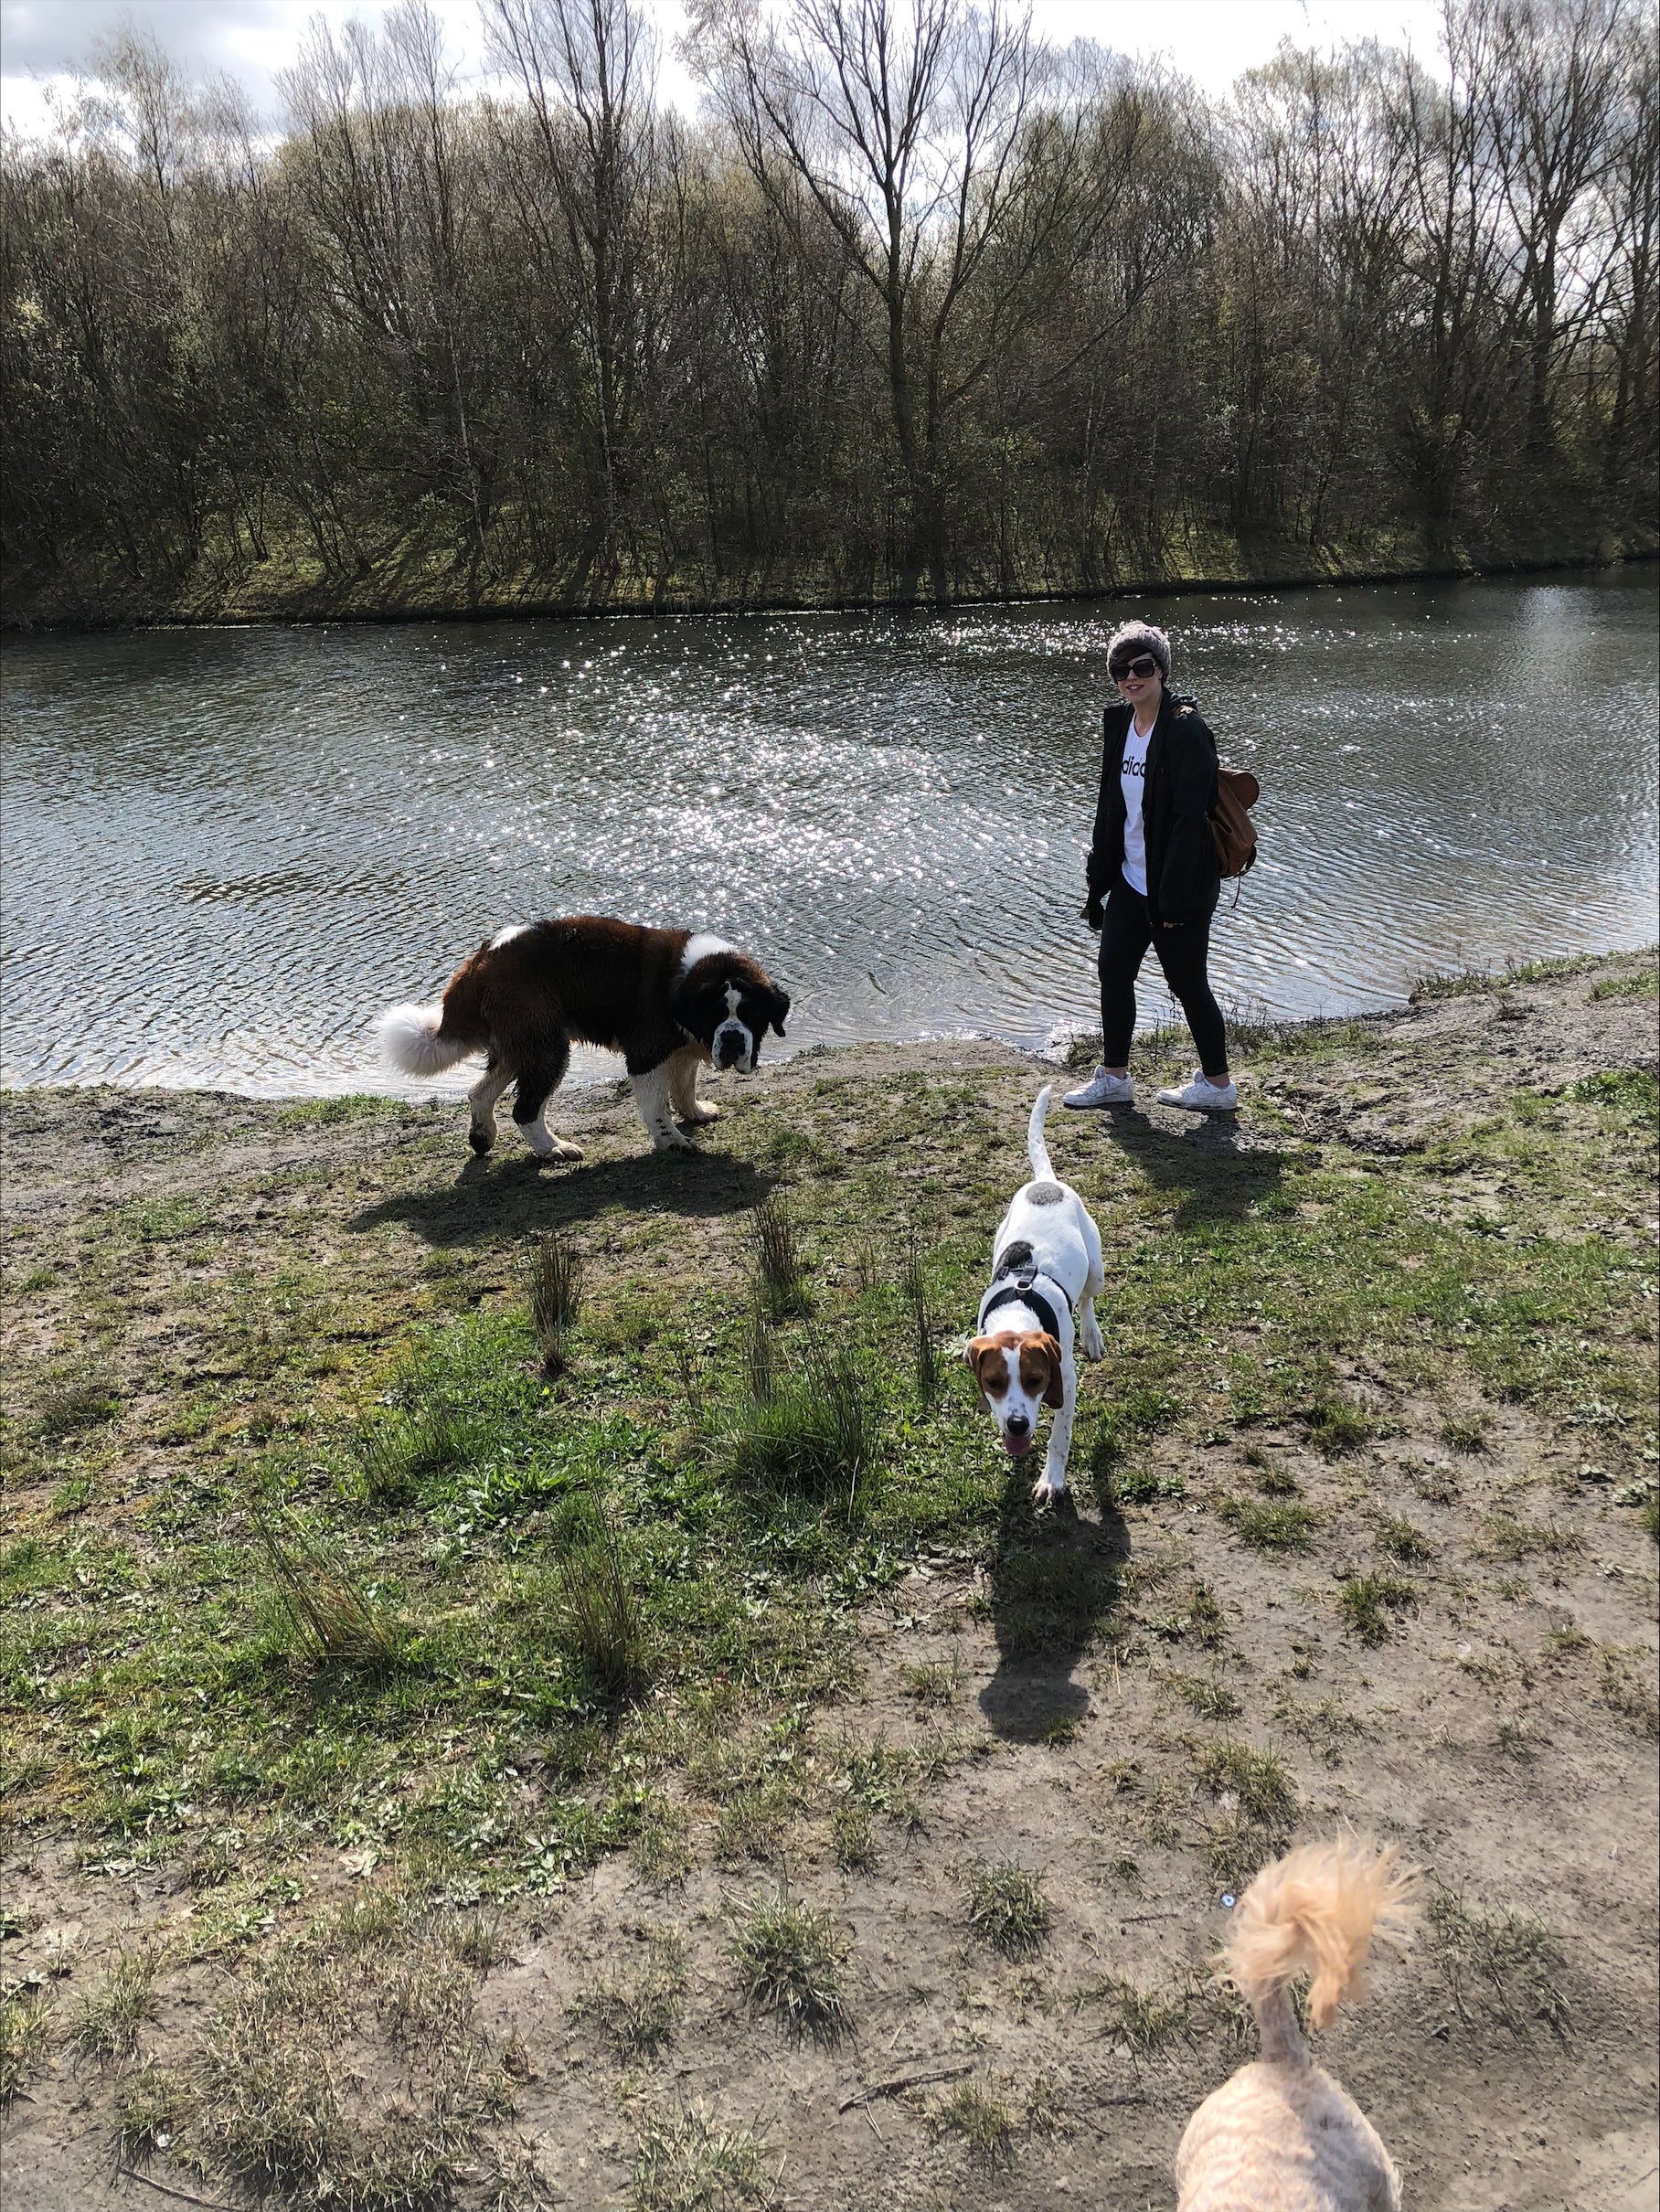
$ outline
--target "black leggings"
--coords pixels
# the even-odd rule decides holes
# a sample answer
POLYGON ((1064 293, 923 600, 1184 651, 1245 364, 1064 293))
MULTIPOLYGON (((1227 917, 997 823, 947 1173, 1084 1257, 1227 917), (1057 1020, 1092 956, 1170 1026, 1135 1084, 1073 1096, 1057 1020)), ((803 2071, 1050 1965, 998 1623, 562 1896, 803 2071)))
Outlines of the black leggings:
POLYGON ((1208 983, 1207 973, 1210 917, 1168 929, 1152 924, 1146 899, 1134 890, 1121 873, 1106 899, 1098 962, 1101 989, 1103 1064, 1111 1068, 1127 1066, 1137 1016, 1133 984, 1151 942, 1169 989, 1181 1005, 1207 1077, 1220 1079, 1228 1065, 1223 1017, 1208 983))

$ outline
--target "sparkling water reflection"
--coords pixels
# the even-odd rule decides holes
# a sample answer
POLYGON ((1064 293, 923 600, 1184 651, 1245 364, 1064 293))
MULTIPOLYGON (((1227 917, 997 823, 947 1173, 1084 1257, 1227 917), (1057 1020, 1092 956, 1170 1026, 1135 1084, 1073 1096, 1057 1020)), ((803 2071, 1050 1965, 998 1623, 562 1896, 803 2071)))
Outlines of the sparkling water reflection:
MULTIPOLYGON (((209 631, 13 638, 5 655, 4 1081, 208 1084, 262 1094, 388 1087, 370 1047, 372 1018, 392 998, 431 994, 464 951, 505 921, 584 909, 712 927, 753 948, 794 996, 790 1045, 976 1030, 1033 1045, 1094 1013, 1093 944, 1076 916, 1097 774, 1106 634, 1127 607, 1119 601, 896 616, 209 631)), ((1649 568, 1578 577, 1137 601, 1176 640, 1177 682, 1197 693, 1228 758, 1259 773, 1263 859, 1215 932, 1220 988, 1237 1001, 1286 1016, 1389 1002, 1425 969, 1646 941, 1655 934, 1657 585, 1649 568)))

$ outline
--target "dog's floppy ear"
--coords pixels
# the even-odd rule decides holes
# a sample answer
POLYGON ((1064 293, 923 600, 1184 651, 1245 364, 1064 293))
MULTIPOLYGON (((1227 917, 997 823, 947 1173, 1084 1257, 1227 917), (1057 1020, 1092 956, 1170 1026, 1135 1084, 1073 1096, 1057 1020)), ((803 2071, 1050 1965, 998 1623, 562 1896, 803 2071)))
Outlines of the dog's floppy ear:
POLYGON ((973 1338, 964 1348, 963 1356, 964 1363, 974 1376, 984 1397, 984 1388, 980 1377, 979 1364, 981 1357, 988 1351, 995 1348, 995 1339, 988 1335, 973 1338))
POLYGON ((1053 1409, 1059 1409, 1064 1404, 1064 1378, 1060 1347, 1055 1336, 1044 1332, 1037 1340, 1048 1363, 1049 1377, 1043 1393, 1043 1403, 1053 1409))
POLYGON ((787 994, 774 990, 772 994, 772 1008, 770 1024, 781 1038, 785 1037, 784 1021, 790 1011, 791 1000, 787 994))

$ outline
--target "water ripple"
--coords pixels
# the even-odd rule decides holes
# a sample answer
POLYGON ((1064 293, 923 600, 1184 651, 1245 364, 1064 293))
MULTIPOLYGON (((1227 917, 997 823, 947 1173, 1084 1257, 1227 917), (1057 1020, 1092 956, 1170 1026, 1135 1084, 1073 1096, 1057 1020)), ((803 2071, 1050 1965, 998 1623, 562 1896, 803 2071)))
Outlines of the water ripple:
MULTIPOLYGON (((386 1086, 369 1046, 373 1016, 389 999, 435 991, 461 954, 505 920, 586 909, 713 926, 752 946, 793 993, 791 1044, 983 1031, 1030 1043, 1095 1013, 1092 943, 1076 916, 1098 769, 1106 635, 1128 610, 1119 601, 945 615, 187 632, 11 640, 5 665, 4 1080, 201 1083, 268 1094, 386 1086)), ((1197 692, 1229 758, 1260 774, 1262 861, 1216 929, 1216 974, 1234 1000, 1285 1016, 1389 1002, 1424 968, 1641 941, 1654 935, 1656 856, 1655 573, 1652 569, 1577 578, 1139 601, 1176 640, 1178 683, 1197 692)), ((1169 1013, 1150 965, 1144 1015, 1169 1013)))

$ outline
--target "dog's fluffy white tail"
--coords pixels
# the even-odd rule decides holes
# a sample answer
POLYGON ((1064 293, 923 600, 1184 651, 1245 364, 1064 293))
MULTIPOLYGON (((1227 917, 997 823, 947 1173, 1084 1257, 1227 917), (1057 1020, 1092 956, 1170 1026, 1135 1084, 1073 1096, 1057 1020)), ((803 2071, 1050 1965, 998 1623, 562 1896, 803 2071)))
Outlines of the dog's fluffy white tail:
POLYGON ((1033 1107, 1028 1125, 1027 1139, 1028 1158, 1036 1179, 1054 1180, 1054 1173, 1048 1150, 1045 1135, 1045 1125, 1051 1092, 1050 1086, 1046 1084, 1040 1090, 1033 1107))
POLYGON ((1315 2027, 1327 2027, 1343 1998, 1364 1999, 1367 1958, 1374 1937, 1403 1941, 1411 1921, 1407 1898, 1415 1877, 1399 1867, 1398 1845, 1380 1845, 1371 1837, 1346 1836, 1299 1847, 1260 1871, 1240 1901, 1222 1962, 1224 1971, 1250 2005, 1258 2021, 1264 2059, 1303 2061, 1308 2055, 1290 1999, 1289 1983, 1300 1972, 1313 1973, 1308 2011, 1315 2027))
POLYGON ((391 1007, 381 1018, 377 1029, 380 1054, 388 1064, 405 1074, 419 1078, 435 1075, 467 1057, 470 1047, 441 1035, 442 1005, 410 1004, 391 1007))

